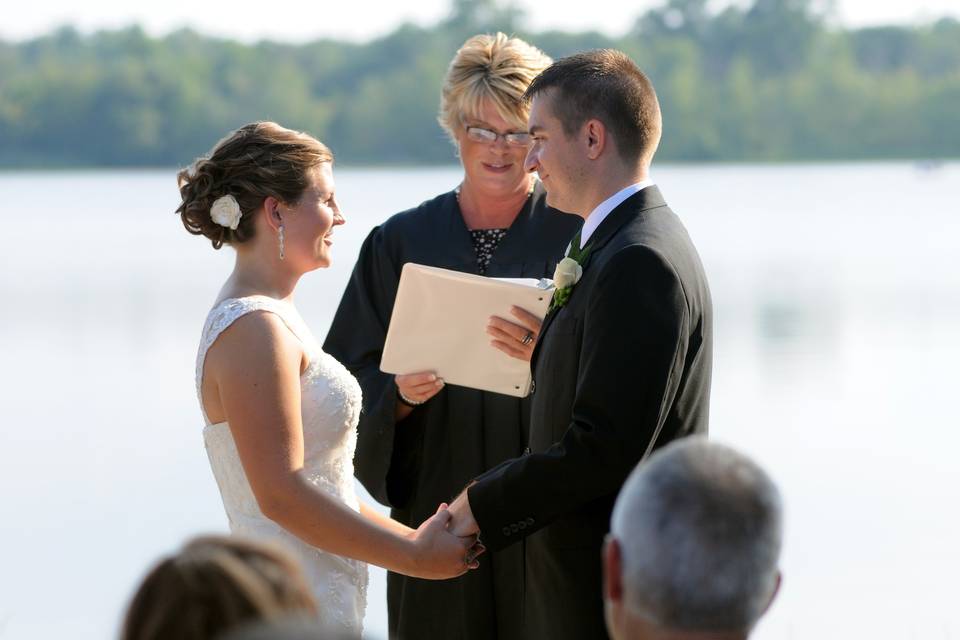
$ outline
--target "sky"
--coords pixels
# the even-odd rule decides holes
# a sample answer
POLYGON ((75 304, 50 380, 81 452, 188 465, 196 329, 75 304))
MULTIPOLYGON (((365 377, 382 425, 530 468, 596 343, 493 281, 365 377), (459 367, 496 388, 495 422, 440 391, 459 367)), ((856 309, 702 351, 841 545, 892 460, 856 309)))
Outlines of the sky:
MULTIPOLYGON (((7 12, 0 23, 0 39, 18 41, 44 34, 59 26, 70 24, 83 32, 119 28, 139 23, 151 35, 162 35, 186 25, 204 34, 251 42, 261 39, 301 42, 323 37, 362 41, 388 33, 405 21, 427 26, 448 15, 450 0, 359 0, 305 4, 300 0, 272 0, 257 11, 246 9, 238 12, 236 0, 165 0, 161 2, 131 2, 127 0, 38 0, 29 4, 29 10, 7 12)), ((514 4, 526 12, 526 27, 535 31, 554 29, 577 32, 593 29, 615 36, 622 35, 632 24, 635 18, 646 10, 663 4, 663 0, 591 0, 589 4, 581 0, 515 0, 514 4)), ((960 18, 960 2, 956 0, 833 0, 836 22, 849 26, 924 22, 946 15, 960 18)), ((721 7, 730 0, 713 0, 721 7)))

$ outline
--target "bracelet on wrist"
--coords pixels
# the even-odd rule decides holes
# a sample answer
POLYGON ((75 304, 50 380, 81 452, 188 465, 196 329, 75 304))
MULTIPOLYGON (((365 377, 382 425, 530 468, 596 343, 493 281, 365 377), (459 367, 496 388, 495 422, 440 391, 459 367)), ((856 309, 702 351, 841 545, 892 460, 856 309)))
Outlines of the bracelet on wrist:
POLYGON ((397 396, 401 403, 411 408, 416 407, 422 405, 425 401, 415 401, 408 398, 397 387, 397 396))

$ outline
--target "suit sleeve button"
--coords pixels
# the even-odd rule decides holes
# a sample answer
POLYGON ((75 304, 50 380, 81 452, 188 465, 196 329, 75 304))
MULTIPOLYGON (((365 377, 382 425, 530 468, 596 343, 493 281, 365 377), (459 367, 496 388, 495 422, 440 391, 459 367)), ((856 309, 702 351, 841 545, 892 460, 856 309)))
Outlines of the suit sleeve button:
POLYGON ((511 533, 511 531, 509 527, 503 527, 502 532, 505 536, 509 536, 511 533))

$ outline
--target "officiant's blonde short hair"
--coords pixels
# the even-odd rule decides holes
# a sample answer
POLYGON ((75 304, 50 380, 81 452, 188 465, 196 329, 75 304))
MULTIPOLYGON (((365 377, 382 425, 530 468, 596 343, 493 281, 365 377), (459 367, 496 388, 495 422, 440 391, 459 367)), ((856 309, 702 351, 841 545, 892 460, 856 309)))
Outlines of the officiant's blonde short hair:
POLYGON ((464 126, 464 119, 479 119, 481 106, 485 99, 489 99, 503 119, 519 130, 526 130, 530 104, 522 98, 533 79, 551 64, 552 59, 539 49, 521 39, 498 32, 494 35, 483 34, 470 37, 457 52, 450 64, 443 83, 438 121, 455 143, 457 131, 464 126))

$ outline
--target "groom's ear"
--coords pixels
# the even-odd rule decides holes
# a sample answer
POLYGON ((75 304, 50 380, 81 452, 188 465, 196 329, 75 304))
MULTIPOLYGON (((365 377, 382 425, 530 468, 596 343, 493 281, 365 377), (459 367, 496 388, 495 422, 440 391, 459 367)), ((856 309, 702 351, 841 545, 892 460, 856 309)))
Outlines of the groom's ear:
POLYGON ((590 160, 595 160, 600 157, 609 142, 605 125, 599 119, 590 119, 584 124, 582 132, 587 156, 590 160))

